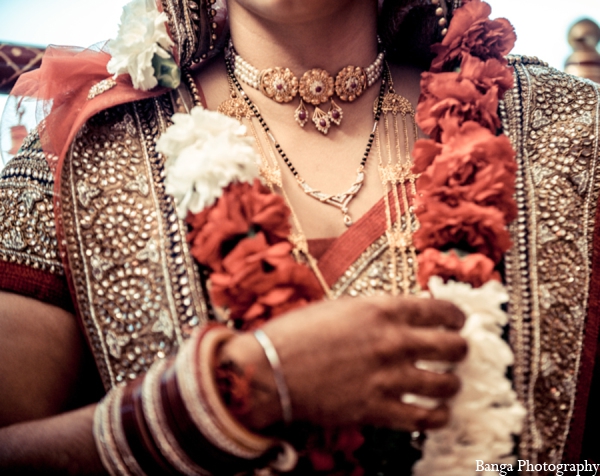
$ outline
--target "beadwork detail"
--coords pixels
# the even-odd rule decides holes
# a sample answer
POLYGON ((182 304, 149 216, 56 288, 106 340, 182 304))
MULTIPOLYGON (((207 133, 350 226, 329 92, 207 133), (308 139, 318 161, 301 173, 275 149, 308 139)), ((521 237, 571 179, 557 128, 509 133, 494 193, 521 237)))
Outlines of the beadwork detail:
POLYGON ((529 459, 531 463, 561 463, 574 408, 587 311, 594 221, 600 186, 600 172, 596 166, 600 157, 598 142, 600 94, 595 86, 549 68, 537 59, 512 57, 520 87, 507 94, 501 108, 503 125, 517 151, 519 166, 516 196, 520 215, 511 227, 514 245, 506 258, 506 277, 510 292, 509 311, 511 318, 510 340, 515 353, 514 384, 522 402, 526 405, 529 417, 520 441, 519 458, 529 459))
POLYGON ((90 88, 87 98, 89 101, 115 87, 118 84, 114 78, 109 78, 99 82, 90 88))
POLYGON ((154 361, 167 355, 191 334, 192 329, 207 319, 208 313, 199 277, 185 243, 185 229, 177 217, 171 199, 165 196, 162 171, 162 157, 154 150, 154 138, 167 127, 172 112, 170 96, 110 109, 91 119, 76 139, 63 167, 61 185, 62 215, 68 256, 81 318, 106 387, 133 379, 147 370, 154 361))
POLYGON ((0 261, 24 265, 58 275, 63 275, 63 268, 59 256, 54 217, 53 195, 54 179, 41 147, 38 132, 34 131, 25 139, 21 149, 13 159, 7 163, 0 175, 0 261))

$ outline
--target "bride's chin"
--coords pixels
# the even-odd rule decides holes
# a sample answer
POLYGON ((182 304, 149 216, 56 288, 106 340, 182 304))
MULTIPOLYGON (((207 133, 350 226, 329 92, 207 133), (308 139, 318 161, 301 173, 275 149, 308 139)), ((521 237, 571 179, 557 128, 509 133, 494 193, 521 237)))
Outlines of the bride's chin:
POLYGON ((228 7, 230 10, 236 6, 232 4, 237 4, 250 13, 265 20, 280 23, 302 23, 320 19, 327 16, 334 15, 338 12, 342 11, 354 3, 376 4, 378 0, 266 0, 228 0, 228 7))

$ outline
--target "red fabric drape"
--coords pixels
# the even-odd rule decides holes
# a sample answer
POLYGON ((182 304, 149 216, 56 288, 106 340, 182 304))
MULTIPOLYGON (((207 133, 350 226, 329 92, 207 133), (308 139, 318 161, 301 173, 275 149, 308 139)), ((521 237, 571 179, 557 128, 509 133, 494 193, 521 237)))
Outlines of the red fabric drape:
POLYGON ((22 75, 12 91, 13 96, 36 99, 38 117, 43 120, 40 132, 44 153, 60 157, 58 171, 68 148, 75 135, 89 118, 101 111, 120 104, 157 96, 165 92, 164 88, 155 88, 150 91, 134 90, 128 75, 119 76, 115 87, 92 99, 88 99, 89 90, 99 82, 111 77, 106 68, 110 55, 105 51, 96 48, 86 49, 50 46, 46 51, 39 69, 22 75))

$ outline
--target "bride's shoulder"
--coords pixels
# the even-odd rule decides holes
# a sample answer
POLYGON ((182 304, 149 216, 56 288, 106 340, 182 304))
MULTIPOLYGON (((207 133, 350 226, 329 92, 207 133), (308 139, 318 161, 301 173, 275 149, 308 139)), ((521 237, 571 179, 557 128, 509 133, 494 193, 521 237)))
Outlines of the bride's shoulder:
POLYGON ((504 102, 510 123, 520 124, 520 130, 536 131, 540 133, 546 131, 554 137, 560 132, 573 129, 579 131, 576 135, 581 134, 584 129, 591 131, 600 121, 600 115, 597 110, 600 103, 600 85, 587 79, 577 77, 559 70, 534 57, 522 56, 508 56, 508 62, 514 69, 515 83, 514 88, 505 95, 504 102), (510 119, 520 119, 515 121, 510 119))
MULTIPOLYGON (((583 91, 587 94, 594 90, 598 91, 600 85, 588 79, 577 77, 551 66, 546 62, 534 56, 516 55, 507 56, 508 64, 515 69, 515 74, 519 84, 523 83, 535 88, 544 90, 548 92, 552 91, 559 95, 569 90, 579 90, 583 91)), ((564 97, 563 102, 569 99, 569 97, 564 97)))

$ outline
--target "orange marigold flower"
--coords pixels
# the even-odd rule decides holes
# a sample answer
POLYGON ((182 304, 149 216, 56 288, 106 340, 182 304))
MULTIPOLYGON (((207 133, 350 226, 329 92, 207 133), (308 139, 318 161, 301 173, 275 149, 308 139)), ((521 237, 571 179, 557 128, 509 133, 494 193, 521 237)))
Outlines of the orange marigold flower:
POLYGON ((460 67, 459 78, 471 80, 482 93, 496 86, 497 88, 498 97, 502 97, 506 91, 513 87, 514 81, 512 68, 506 66, 505 62, 494 58, 483 61, 475 56, 467 55, 463 57, 460 67))
POLYGON ((428 248, 418 255, 418 261, 419 266, 417 279, 420 285, 423 289, 427 289, 427 285, 431 276, 439 276, 446 282, 450 280, 468 283, 475 287, 479 287, 492 279, 500 281, 500 274, 494 269, 495 265, 493 261, 487 257, 479 253, 469 254, 463 257, 459 256, 455 250, 451 250, 447 253, 438 250, 433 248, 428 248))
POLYGON ((211 284, 209 292, 213 304, 226 309, 230 318, 237 322, 238 327, 248 329, 257 327, 266 320, 312 301, 322 298, 323 291, 316 277, 309 268, 296 262, 291 254, 292 246, 289 242, 285 241, 270 246, 263 231, 254 236, 242 239, 224 259, 221 272, 211 274, 210 279, 211 284))
POLYGON ((438 144, 430 140, 422 140, 417 142, 414 149, 414 172, 421 174, 417 182, 417 187, 421 194, 416 203, 426 203, 431 200, 440 201, 454 207, 461 201, 469 201, 482 206, 495 207, 501 211, 506 222, 512 221, 516 216, 516 205, 513 198, 517 166, 514 160, 515 153, 508 138, 504 135, 495 136, 487 129, 474 122, 468 122, 459 126, 446 123, 447 130, 444 144, 438 144))
POLYGON ((414 235, 414 242, 417 249, 422 250, 428 248, 447 249, 454 248, 469 252, 477 252, 489 257, 495 263, 499 263, 503 254, 511 247, 510 233, 506 230, 503 212, 494 207, 481 206, 471 202, 460 202, 455 207, 441 201, 430 200, 426 202, 419 200, 417 215, 421 225, 414 235))
POLYGON ((452 69, 454 60, 468 54, 475 56, 483 60, 494 58, 504 62, 504 56, 508 54, 513 47, 517 37, 512 26, 506 19, 498 19, 494 20, 488 19, 492 9, 488 4, 479 0, 471 0, 456 12, 449 26, 448 32, 441 43, 432 46, 432 51, 437 54, 431 65, 431 71, 435 72, 452 69))
POLYGON ((460 73, 423 73, 422 78, 422 98, 417 107, 416 120, 423 131, 435 140, 439 140, 442 133, 441 123, 448 119, 456 119, 459 125, 467 121, 475 121, 487 128, 494 133, 500 128, 501 124, 497 114, 498 102, 498 86, 493 86, 483 94, 472 80, 461 78, 460 73))
POLYGON ((235 183, 229 186, 224 190, 223 194, 214 205, 198 214, 189 214, 187 220, 190 229, 187 238, 191 245, 191 253, 198 262, 214 271, 222 271, 222 261, 240 239, 262 230, 270 243, 276 243, 286 239, 290 231, 289 219, 290 211, 281 197, 274 194, 257 179, 253 184, 243 183, 235 183))

